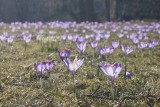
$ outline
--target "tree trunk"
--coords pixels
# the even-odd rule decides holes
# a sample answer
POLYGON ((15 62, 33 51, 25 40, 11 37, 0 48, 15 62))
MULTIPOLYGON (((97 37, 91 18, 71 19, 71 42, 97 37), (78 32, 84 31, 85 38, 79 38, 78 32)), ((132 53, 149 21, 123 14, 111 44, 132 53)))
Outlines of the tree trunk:
POLYGON ((105 0, 106 12, 106 16, 108 21, 110 21, 110 0, 105 0))
POLYGON ((110 19, 112 20, 116 20, 117 18, 116 14, 118 13, 116 13, 117 7, 117 0, 110 0, 110 19))
POLYGON ((94 0, 86 0, 85 2, 86 6, 85 4, 86 17, 86 20, 89 21, 95 21, 96 19, 94 8, 94 0))
POLYGON ((80 14, 79 12, 80 16, 80 21, 84 21, 86 18, 85 5, 84 0, 79 0, 79 6, 80 14))

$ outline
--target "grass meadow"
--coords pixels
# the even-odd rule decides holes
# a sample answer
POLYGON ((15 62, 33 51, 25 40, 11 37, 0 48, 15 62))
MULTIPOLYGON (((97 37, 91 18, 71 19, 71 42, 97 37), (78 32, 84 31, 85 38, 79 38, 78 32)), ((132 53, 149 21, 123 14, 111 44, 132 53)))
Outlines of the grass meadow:
POLYGON ((158 22, 130 21, 132 22, 116 22, 94 23, 84 22, 80 23, 72 22, 55 22, 44 23, 40 22, 32 23, 27 22, 23 23, 18 22, 10 23, 0 23, 0 100, 0 107, 113 107, 160 107, 160 44, 158 44, 152 48, 147 47, 141 48, 138 47, 138 43, 143 42, 151 43, 154 40, 160 40, 160 23, 158 22), (64 62, 61 59, 58 53, 64 50, 70 50, 71 53, 69 57, 72 62, 75 58, 84 59, 82 66, 77 70, 74 76, 74 84, 72 80, 72 76, 64 62), (103 65, 106 63, 112 64, 117 63, 122 64, 122 68, 119 74, 115 79, 114 84, 114 101, 111 89, 112 85, 110 77, 101 71, 98 67, 99 64, 103 65), (39 76, 34 66, 35 63, 39 63, 52 61, 54 59, 54 66, 49 76, 46 70, 39 76), (113 41, 120 42, 119 46, 109 55, 104 54, 100 55, 97 50, 101 47, 112 47, 111 42, 113 41), (82 54, 79 54, 76 48, 76 44, 77 38, 82 38, 83 42, 87 42, 86 48, 82 54), (129 46, 133 46, 133 51, 125 56, 120 45, 129 46), (98 41, 98 45, 94 50, 88 42, 92 41, 98 41), (124 78, 124 72, 128 72, 131 73, 131 78, 124 78), (139 41, 136 43, 131 42, 135 38, 139 41), (31 37, 27 42, 24 37, 31 37), (124 36, 119 37, 120 33, 124 36), (127 61, 124 61, 126 57, 127 61), (13 40, 9 40, 13 38, 13 40))

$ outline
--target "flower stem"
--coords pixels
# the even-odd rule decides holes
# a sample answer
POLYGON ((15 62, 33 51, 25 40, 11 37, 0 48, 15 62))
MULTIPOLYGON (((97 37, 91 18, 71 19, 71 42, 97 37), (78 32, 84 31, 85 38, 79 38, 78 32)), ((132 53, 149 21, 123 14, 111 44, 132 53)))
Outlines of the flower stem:
POLYGON ((40 76, 40 86, 42 89, 42 78, 40 76))
POLYGON ((126 73, 127 69, 126 60, 126 54, 124 58, 125 69, 124 72, 125 70, 124 75, 124 79, 126 79, 126 73))
POLYGON ((72 79, 74 85, 74 74, 72 72, 72 79))
POLYGON ((95 49, 94 47, 93 58, 95 58, 95 49))
POLYGON ((26 41, 25 44, 25 50, 26 52, 27 45, 26 41))
POLYGON ((111 88, 112 92, 112 104, 114 104, 114 77, 111 77, 112 85, 112 90, 111 88))
POLYGON ((72 72, 72 76, 73 86, 73 93, 76 93, 76 89, 74 81, 74 74, 72 72))

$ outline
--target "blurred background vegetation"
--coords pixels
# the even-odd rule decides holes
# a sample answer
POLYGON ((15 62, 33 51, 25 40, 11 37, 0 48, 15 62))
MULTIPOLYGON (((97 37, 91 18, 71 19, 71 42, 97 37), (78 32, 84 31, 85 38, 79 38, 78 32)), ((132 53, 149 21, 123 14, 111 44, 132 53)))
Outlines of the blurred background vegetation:
POLYGON ((102 22, 108 20, 134 20, 138 19, 143 20, 141 19, 154 20, 159 20, 160 18, 160 4, 159 0, 0 0, 0 21, 6 22, 19 21, 23 22, 28 21, 32 22, 37 21, 53 21, 57 20, 64 21, 75 21, 79 22, 84 21, 97 21, 102 22))

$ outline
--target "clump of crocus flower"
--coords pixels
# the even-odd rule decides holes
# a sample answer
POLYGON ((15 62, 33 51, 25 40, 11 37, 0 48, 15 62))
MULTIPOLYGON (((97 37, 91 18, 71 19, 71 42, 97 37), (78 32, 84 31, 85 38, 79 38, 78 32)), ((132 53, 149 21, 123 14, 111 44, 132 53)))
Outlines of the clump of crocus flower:
POLYGON ((43 74, 45 71, 46 70, 47 71, 49 76, 50 76, 50 74, 54 67, 54 60, 50 61, 52 62, 42 62, 42 63, 41 65, 39 61, 37 64, 35 62, 34 66, 36 70, 36 72, 37 72, 40 79, 41 79, 43 74))
POLYGON ((122 68, 121 64, 115 63, 113 65, 109 64, 105 64, 104 66, 98 65, 99 69, 105 74, 110 77, 111 77, 112 87, 112 96, 114 102, 114 81, 117 76, 118 78, 118 75, 120 72, 122 68))

